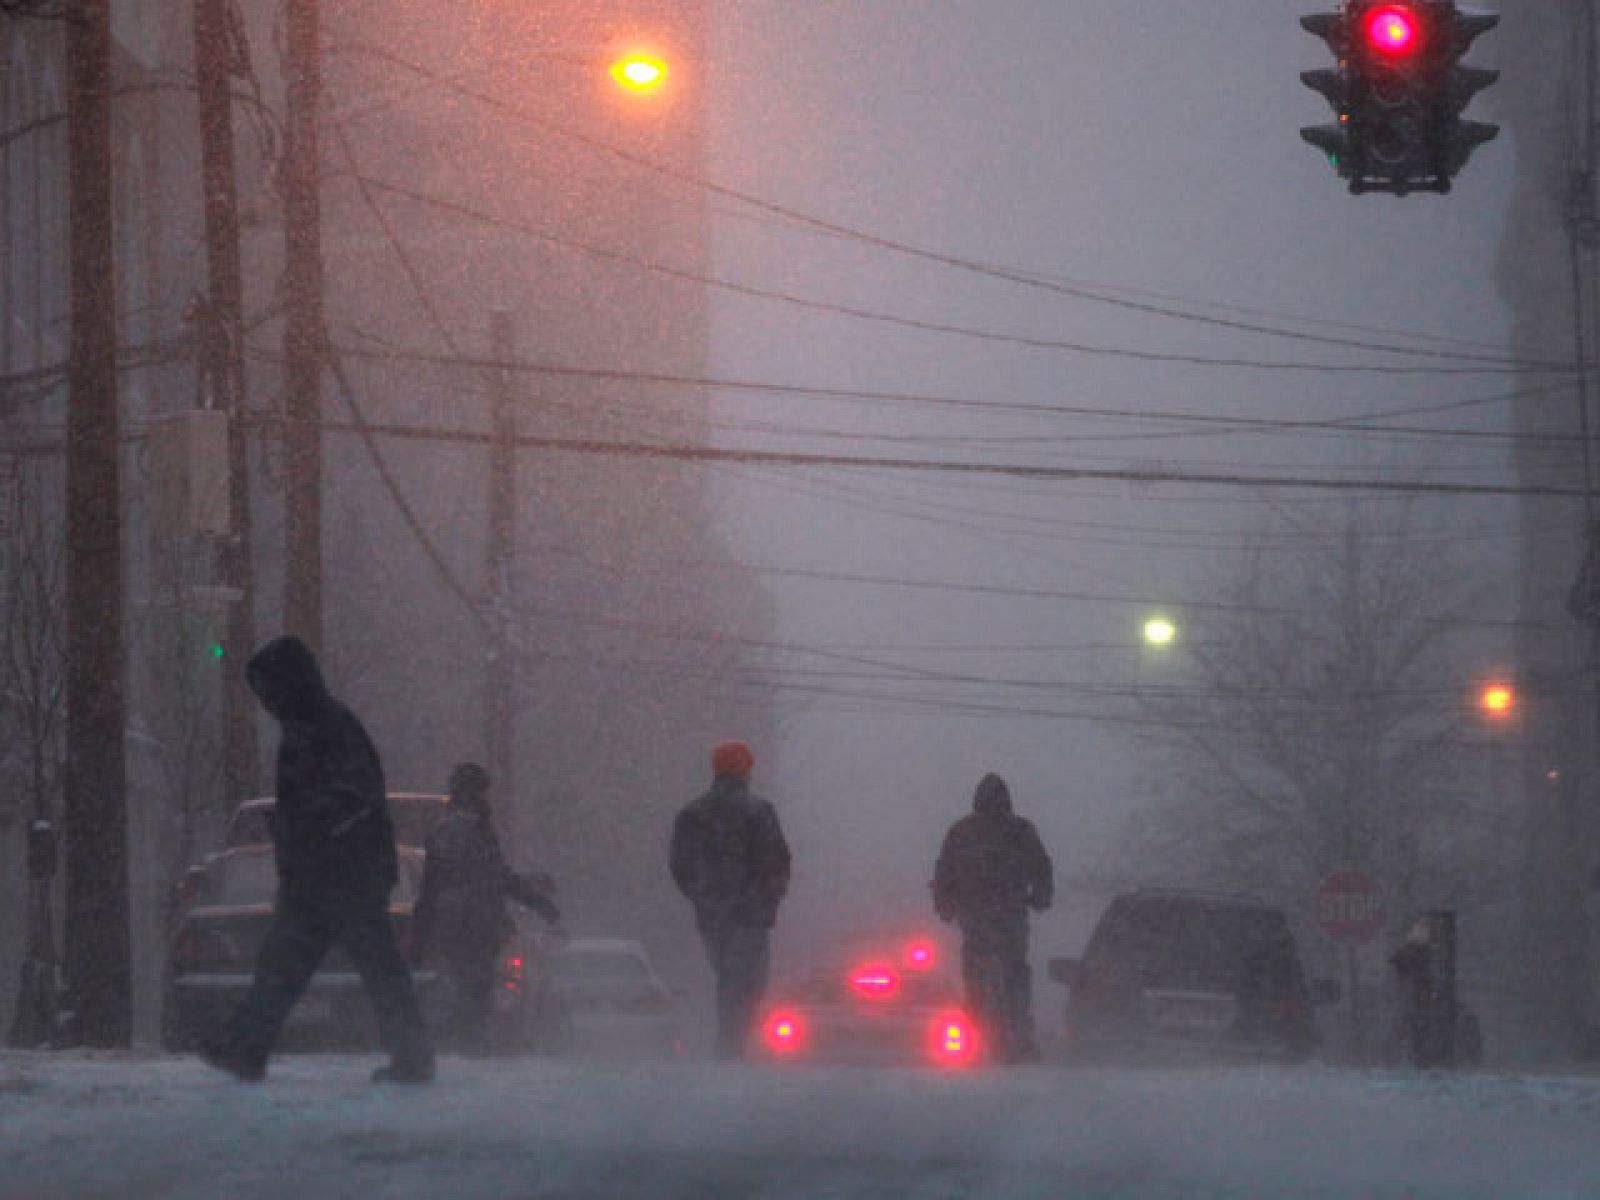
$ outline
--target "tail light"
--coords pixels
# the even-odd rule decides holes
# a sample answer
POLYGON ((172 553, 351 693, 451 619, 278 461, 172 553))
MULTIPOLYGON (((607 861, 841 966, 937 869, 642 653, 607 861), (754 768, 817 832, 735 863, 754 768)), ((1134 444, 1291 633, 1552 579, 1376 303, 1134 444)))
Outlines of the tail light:
POLYGON ((976 1025, 965 1013, 951 1012, 939 1016, 931 1026, 931 1049, 933 1061, 938 1065, 950 1067, 961 1067, 970 1065, 977 1060, 979 1053, 979 1036, 976 1025))
POLYGON ((523 955, 516 953, 509 953, 503 957, 501 965, 501 988, 509 992, 516 993, 523 991, 526 980, 526 961, 523 955))
POLYGON ((781 1057, 791 1057, 800 1053, 804 1046, 804 1027, 799 1017, 792 1012, 778 1011, 768 1017, 763 1026, 764 1039, 770 1052, 781 1057))
POLYGON ((860 966, 850 973, 849 980, 851 988, 858 997, 871 1001, 891 1000, 898 993, 900 986, 900 975, 888 965, 873 963, 860 966))

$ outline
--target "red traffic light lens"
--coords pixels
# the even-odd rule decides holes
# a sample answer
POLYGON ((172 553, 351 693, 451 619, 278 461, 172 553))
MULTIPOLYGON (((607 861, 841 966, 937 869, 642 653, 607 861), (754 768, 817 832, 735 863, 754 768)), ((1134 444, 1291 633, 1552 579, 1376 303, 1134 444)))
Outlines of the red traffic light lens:
POLYGON ((1422 28, 1417 12, 1411 6, 1393 4, 1377 6, 1364 17, 1363 32, 1366 44, 1378 52, 1395 58, 1411 56, 1420 48, 1422 28))

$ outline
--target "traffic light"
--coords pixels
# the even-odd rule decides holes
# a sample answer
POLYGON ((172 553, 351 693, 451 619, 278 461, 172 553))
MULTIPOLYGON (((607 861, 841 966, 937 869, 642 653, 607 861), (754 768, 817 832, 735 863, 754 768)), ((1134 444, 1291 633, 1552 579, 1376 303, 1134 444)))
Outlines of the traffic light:
POLYGON ((635 53, 620 58, 613 62, 610 69, 613 78, 619 86, 631 92, 644 93, 655 91, 665 83, 668 73, 668 67, 664 60, 649 54, 635 53))
POLYGON ((1301 81, 1329 101, 1338 123, 1302 128, 1302 138, 1323 151, 1353 192, 1381 191, 1401 195, 1414 191, 1446 192, 1475 147, 1495 137, 1498 127, 1460 119, 1474 95, 1497 80, 1498 72, 1463 66, 1461 60, 1477 37, 1497 25, 1499 16, 1464 12, 1451 0, 1349 0, 1337 12, 1305 15, 1301 26, 1327 43, 1337 67, 1303 72, 1301 81))
POLYGON ((1503 682, 1492 682, 1482 686, 1479 695, 1479 704, 1484 714, 1492 720, 1503 721, 1515 715, 1517 708, 1517 695, 1513 686, 1503 682))

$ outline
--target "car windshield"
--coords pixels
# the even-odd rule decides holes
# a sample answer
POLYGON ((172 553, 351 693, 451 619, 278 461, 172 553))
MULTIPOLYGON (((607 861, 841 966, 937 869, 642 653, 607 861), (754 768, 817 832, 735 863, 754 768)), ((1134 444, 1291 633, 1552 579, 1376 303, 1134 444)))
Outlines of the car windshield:
POLYGON ((1246 969, 1293 974, 1295 961, 1292 941, 1285 920, 1279 912, 1236 905, 1215 905, 1175 899, 1144 900, 1114 906, 1096 933, 1085 956, 1088 963, 1110 963, 1117 970, 1138 976, 1146 985, 1236 990, 1246 969))

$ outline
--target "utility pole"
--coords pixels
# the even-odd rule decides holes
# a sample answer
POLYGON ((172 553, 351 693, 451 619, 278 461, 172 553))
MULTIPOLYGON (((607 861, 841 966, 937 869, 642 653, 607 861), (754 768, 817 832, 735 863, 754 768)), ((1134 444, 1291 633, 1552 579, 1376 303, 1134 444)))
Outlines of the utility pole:
POLYGON ((201 323, 203 375, 210 381, 210 402, 228 415, 229 508, 233 531, 221 539, 216 567, 219 583, 236 597, 228 608, 223 634, 224 772, 229 802, 239 801, 255 791, 258 769, 253 705, 242 669, 255 640, 253 612, 253 524, 251 511, 247 433, 242 271, 230 84, 235 51, 227 0, 195 0, 193 20, 202 157, 203 200, 208 264, 208 298, 201 323))
POLYGON ((320 0, 286 0, 287 124, 285 158, 286 299, 288 308, 284 347, 286 398, 285 629, 320 649, 322 638, 322 393, 321 384, 326 348, 321 232, 318 115, 321 91, 320 0))
POLYGON ((131 964, 125 794, 121 539, 111 143, 111 38, 109 0, 79 0, 65 23, 68 92, 70 340, 66 465, 67 537, 67 702, 65 784, 66 873, 64 963, 82 1042, 98 1046, 126 1046, 131 1040, 131 964))
POLYGON ((514 590, 516 505, 515 441, 517 429, 515 402, 509 363, 515 352, 510 314, 498 312, 491 316, 491 356, 496 365, 490 382, 492 436, 489 465, 488 522, 486 541, 486 594, 489 600, 490 628, 485 677, 486 764, 499 794, 509 802, 501 808, 504 831, 509 838, 517 823, 513 756, 516 674, 510 633, 514 590))

